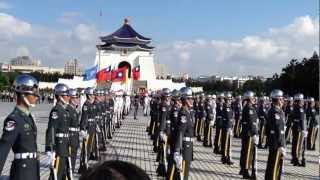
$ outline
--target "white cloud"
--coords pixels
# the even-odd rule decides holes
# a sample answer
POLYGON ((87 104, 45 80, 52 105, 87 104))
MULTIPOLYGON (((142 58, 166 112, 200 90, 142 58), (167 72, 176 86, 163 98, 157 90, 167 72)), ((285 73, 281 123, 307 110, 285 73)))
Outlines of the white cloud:
MULTIPOLYGON (((291 58, 299 58, 311 56, 313 51, 317 50, 319 26, 317 20, 307 16, 298 17, 290 24, 283 27, 271 28, 262 35, 249 35, 234 41, 230 41, 218 39, 209 39, 197 38, 191 41, 180 41, 158 44, 154 44, 156 47, 155 57, 158 62, 165 64, 176 74, 180 72, 188 72, 192 75, 218 74, 231 75, 270 75, 281 70, 281 68, 287 64, 291 58)), ((5 13, 0 13, 0 47, 1 51, 0 56, 0 60, 8 60, 18 55, 29 55, 37 59, 41 59, 43 65, 59 67, 63 67, 66 60, 73 58, 77 58, 83 63, 84 67, 88 67, 92 65, 94 61, 96 48, 95 46, 99 41, 98 37, 102 34, 93 25, 82 23, 69 24, 68 28, 53 29, 27 22, 5 13)), ((77 14, 69 13, 70 17, 77 14)))
POLYGON ((16 36, 21 36, 26 35, 31 32, 31 24, 28 23, 18 19, 13 16, 9 15, 5 13, 0 13, 0 37, 3 38, 7 39, 8 38, 12 38, 16 36))
POLYGON ((77 58, 86 66, 91 66, 94 61, 96 48, 95 46, 98 40, 98 32, 94 26, 86 24, 79 24, 67 29, 60 29, 58 30, 37 25, 18 19, 6 13, 0 13, 0 47, 1 51, 0 56, 0 61, 8 60, 19 55, 29 55, 37 59, 42 59, 42 65, 58 67, 63 67, 66 60, 73 58, 77 58))
POLYGON ((302 17, 298 17, 290 24, 286 26, 278 28, 270 28, 266 34, 262 35, 251 35, 235 41, 194 39, 194 41, 179 41, 157 47, 156 57, 159 62, 168 64, 171 69, 175 69, 175 72, 184 71, 191 73, 193 75, 213 74, 236 75, 271 75, 276 72, 280 72, 282 68, 289 62, 291 58, 297 58, 310 57, 315 49, 316 51, 318 46, 319 30, 318 19, 313 19, 307 15, 302 17), (186 59, 188 63, 185 65, 186 59))

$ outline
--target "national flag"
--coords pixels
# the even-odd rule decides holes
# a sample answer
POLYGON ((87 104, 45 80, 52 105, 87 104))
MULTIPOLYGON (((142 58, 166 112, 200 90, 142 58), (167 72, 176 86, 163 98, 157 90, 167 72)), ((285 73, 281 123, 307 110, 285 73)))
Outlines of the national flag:
POLYGON ((112 82, 120 82, 125 80, 126 67, 122 67, 124 68, 120 68, 116 70, 114 70, 112 75, 113 77, 112 82))
POLYGON ((84 81, 88 81, 96 78, 97 68, 98 68, 97 65, 89 69, 85 70, 84 76, 83 79, 84 81))
POLYGON ((104 81, 111 80, 111 66, 108 67, 101 70, 96 74, 96 78, 98 82, 104 81))
POLYGON ((122 84, 125 84, 127 82, 128 78, 128 71, 127 67, 123 67, 125 68, 124 73, 125 76, 123 82, 122 80, 122 84))
POLYGON ((140 65, 136 66, 132 71, 132 75, 134 80, 139 80, 140 78, 140 65))

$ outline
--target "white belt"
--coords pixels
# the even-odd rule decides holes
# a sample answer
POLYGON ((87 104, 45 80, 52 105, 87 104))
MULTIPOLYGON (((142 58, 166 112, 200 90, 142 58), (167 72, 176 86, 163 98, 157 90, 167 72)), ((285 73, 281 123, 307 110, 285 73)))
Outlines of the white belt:
POLYGON ((80 129, 79 128, 69 127, 69 131, 78 132, 80 129))
POLYGON ((33 159, 37 158, 37 153, 35 152, 31 153, 15 153, 14 155, 14 159, 33 159))
POLYGON ((88 122, 94 122, 96 120, 92 119, 88 119, 88 122))
POLYGON ((62 133, 58 133, 54 136, 57 137, 61 138, 68 137, 69 137, 69 134, 62 133))
POLYGON ((247 124, 247 122, 242 122, 242 124, 247 124))
POLYGON ((102 113, 102 115, 105 115, 105 113, 102 113))
POLYGON ((260 116, 261 119, 265 117, 264 116, 260 116))
POLYGON ((190 142, 192 142, 192 138, 190 137, 183 137, 183 141, 190 142))
POLYGON ((172 122, 169 120, 167 120, 166 123, 170 124, 172 122))
POLYGON ((299 122, 301 120, 298 119, 294 119, 294 122, 299 122))
POLYGON ((272 130, 271 129, 270 134, 275 134, 275 132, 276 131, 272 130))

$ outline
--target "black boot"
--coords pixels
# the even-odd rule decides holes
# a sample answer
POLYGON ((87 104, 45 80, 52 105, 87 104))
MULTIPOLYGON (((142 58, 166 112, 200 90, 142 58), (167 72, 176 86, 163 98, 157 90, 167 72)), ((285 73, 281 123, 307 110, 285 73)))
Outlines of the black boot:
POLYGON ((251 177, 249 174, 248 170, 244 170, 242 176, 243 174, 243 179, 250 179, 251 177))

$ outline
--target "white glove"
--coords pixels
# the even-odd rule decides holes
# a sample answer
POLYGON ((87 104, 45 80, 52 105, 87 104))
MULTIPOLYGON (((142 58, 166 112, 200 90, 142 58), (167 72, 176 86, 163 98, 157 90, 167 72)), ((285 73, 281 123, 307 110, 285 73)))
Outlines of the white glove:
POLYGON ((306 138, 308 134, 308 132, 306 131, 302 131, 303 137, 306 138))
POLYGON ((161 141, 165 141, 166 140, 166 136, 161 130, 160 135, 160 137, 161 141))
POLYGON ((254 135, 253 138, 253 142, 256 146, 259 142, 258 143, 259 139, 258 139, 257 135, 254 135))
POLYGON ((210 126, 214 126, 214 121, 212 121, 214 120, 210 121, 210 126))
POLYGON ((99 134, 101 131, 101 130, 99 126, 97 124, 96 129, 96 130, 99 134))
POLYGON ((181 153, 175 152, 174 155, 174 160, 176 164, 177 169, 181 171, 182 169, 182 161, 183 159, 181 155, 179 154, 181 153))
POLYGON ((80 133, 79 133, 81 138, 85 138, 87 136, 87 132, 83 130, 81 130, 80 133))
POLYGON ((319 125, 317 125, 316 128, 319 129, 319 125))
POLYGON ((232 129, 230 128, 228 128, 227 131, 231 136, 232 134, 232 129))
POLYGON ((283 147, 279 147, 278 149, 281 154, 285 157, 286 155, 286 149, 283 147))
POLYGON ((53 158, 53 153, 49 151, 46 152, 47 160, 47 164, 45 165, 50 166, 53 164, 54 156, 53 158))

